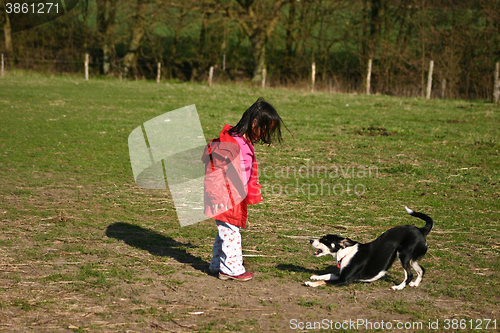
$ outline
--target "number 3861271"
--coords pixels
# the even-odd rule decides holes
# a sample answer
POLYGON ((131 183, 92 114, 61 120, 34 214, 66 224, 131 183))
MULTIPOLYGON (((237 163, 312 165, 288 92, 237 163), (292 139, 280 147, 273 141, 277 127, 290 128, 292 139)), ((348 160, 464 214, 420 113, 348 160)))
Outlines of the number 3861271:
POLYGON ((5 3, 6 10, 7 14, 40 14, 59 13, 59 3, 5 3))

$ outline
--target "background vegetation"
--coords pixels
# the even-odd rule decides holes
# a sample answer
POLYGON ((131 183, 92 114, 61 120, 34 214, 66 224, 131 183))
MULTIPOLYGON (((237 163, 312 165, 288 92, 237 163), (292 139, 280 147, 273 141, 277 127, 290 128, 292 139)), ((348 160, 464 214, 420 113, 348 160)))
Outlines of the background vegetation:
MULTIPOLYGON (((327 0, 200 0, 170 1, 148 0, 81 0, 75 9, 54 21, 29 30, 13 33, 5 14, 0 15, 0 25, 4 37, 0 41, 1 52, 6 54, 8 67, 45 70, 56 72, 82 72, 84 53, 90 53, 93 74, 118 75, 151 79, 156 77, 157 62, 162 64, 164 78, 186 81, 206 81, 209 66, 216 66, 216 80, 259 80, 263 68, 267 69, 269 85, 308 87, 313 61, 317 67, 317 89, 328 91, 363 92, 368 59, 374 59, 372 92, 403 96, 423 96, 429 60, 435 60, 433 96, 441 96, 440 83, 446 79, 446 98, 490 99, 492 95, 494 63, 500 60, 500 2, 489 0, 357 0, 349 1, 327 0)), ((5 7, 0 0, 0 11, 5 7)))

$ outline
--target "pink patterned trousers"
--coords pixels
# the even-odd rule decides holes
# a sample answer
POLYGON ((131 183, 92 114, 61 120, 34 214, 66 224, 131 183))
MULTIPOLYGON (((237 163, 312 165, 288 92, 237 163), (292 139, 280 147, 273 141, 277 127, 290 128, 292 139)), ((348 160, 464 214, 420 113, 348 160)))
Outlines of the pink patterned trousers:
POLYGON ((219 271, 228 275, 235 276, 245 273, 245 268, 243 267, 242 246, 241 241, 240 228, 230 224, 217 220, 216 221, 218 230, 218 234, 215 240, 213 248, 213 256, 209 267, 210 271, 215 272, 219 271))

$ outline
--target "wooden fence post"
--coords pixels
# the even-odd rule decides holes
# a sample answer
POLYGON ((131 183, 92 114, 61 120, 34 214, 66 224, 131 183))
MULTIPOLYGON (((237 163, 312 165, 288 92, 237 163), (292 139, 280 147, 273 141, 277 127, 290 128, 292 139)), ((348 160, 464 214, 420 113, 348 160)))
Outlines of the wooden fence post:
POLYGON ((432 78, 433 72, 434 62, 435 61, 431 60, 429 66, 428 80, 427 83, 426 99, 430 99, 431 95, 432 85, 432 78))
POLYGON ((161 64, 162 63, 158 62, 157 67, 157 83, 160 83, 161 73, 161 64))
POLYGON ((87 52, 85 55, 85 80, 88 81, 89 79, 89 75, 88 71, 89 65, 89 55, 87 52))
POLYGON ((4 74, 4 54, 1 54, 1 75, 3 78, 4 74))
POLYGON ((266 71, 265 67, 262 71, 262 89, 265 89, 266 81, 266 71))
POLYGON ((314 92, 315 88, 315 83, 316 67, 315 62, 312 63, 312 67, 311 84, 311 92, 314 92))
POLYGON ((366 94, 369 95, 370 95, 371 78, 372 66, 372 59, 369 59, 368 64, 368 70, 366 82, 366 94))
POLYGON ((444 99, 445 97, 446 83, 446 79, 442 79, 441 84, 441 99, 444 99))
POLYGON ((493 103, 498 103, 500 98, 500 80, 499 75, 500 77, 500 63, 498 62, 496 62, 495 67, 494 79, 493 96, 493 103))
POLYGON ((209 77, 208 82, 210 88, 212 85, 213 74, 214 68, 215 67, 211 66, 209 72, 209 77))

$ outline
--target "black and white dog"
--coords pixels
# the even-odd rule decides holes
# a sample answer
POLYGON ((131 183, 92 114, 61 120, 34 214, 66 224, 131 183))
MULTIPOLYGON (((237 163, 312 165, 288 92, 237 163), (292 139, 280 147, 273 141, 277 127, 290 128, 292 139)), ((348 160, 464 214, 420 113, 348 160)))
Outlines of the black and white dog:
POLYGON ((422 280, 424 270, 418 263, 419 259, 424 256, 427 250, 427 243, 425 237, 431 230, 434 224, 432 219, 428 216, 405 207, 408 213, 425 221, 426 225, 421 228, 408 225, 398 226, 387 231, 374 241, 364 244, 356 242, 348 238, 344 238, 337 235, 327 235, 319 239, 310 240, 311 245, 318 250, 313 254, 317 257, 331 255, 335 257, 340 269, 340 275, 331 274, 319 275, 314 275, 309 278, 315 282, 310 281, 304 282, 306 286, 316 287, 327 284, 344 285, 354 281, 373 282, 383 277, 394 261, 397 256, 405 272, 405 278, 401 284, 392 286, 392 290, 403 290, 408 284, 413 287, 417 287, 422 280), (410 266, 417 272, 417 279, 412 282, 413 276, 410 266))

